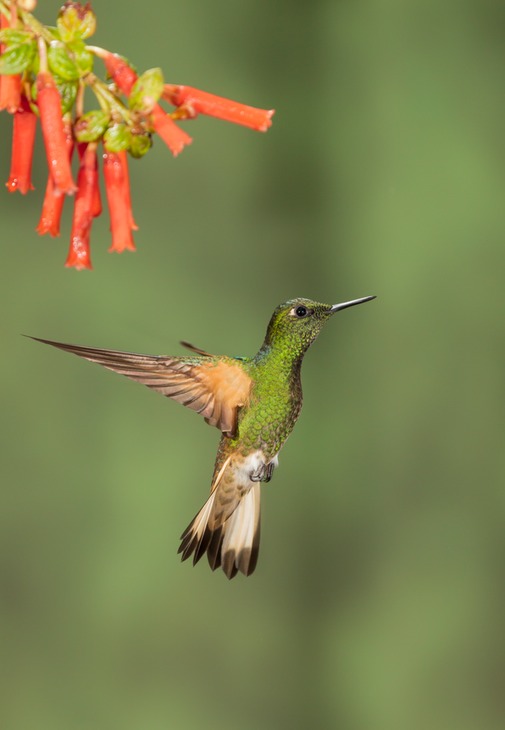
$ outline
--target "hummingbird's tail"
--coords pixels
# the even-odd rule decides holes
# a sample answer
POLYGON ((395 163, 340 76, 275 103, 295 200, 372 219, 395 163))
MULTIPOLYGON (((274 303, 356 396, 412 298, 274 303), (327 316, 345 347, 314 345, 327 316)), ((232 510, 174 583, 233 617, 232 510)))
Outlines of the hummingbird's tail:
POLYGON ((260 484, 247 478, 247 488, 244 489, 241 469, 235 468, 228 458, 221 470, 210 497, 181 536, 181 544, 178 552, 182 554, 182 561, 193 555, 193 564, 197 563, 205 552, 212 570, 221 567, 230 580, 240 571, 245 575, 250 575, 256 567, 259 551, 260 529, 260 484))

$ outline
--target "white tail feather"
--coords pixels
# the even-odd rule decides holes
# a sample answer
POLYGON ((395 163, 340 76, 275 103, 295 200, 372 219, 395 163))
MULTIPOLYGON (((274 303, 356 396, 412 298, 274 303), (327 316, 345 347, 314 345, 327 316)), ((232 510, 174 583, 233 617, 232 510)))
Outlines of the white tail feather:
POLYGON ((259 550, 260 528, 260 479, 270 480, 272 468, 277 465, 277 457, 268 462, 261 451, 255 451, 244 457, 230 454, 223 463, 214 480, 210 497, 182 535, 179 551, 184 561, 192 555, 194 565, 206 551, 209 563, 213 570, 221 566, 228 578, 233 578, 238 571, 248 576, 255 570, 259 550))
POLYGON ((232 514, 214 530, 209 529, 209 522, 213 522, 217 490, 212 494, 181 537, 182 542, 179 549, 183 561, 194 554, 193 561, 195 565, 206 551, 211 569, 221 566, 228 578, 233 578, 238 571, 250 576, 256 566, 259 549, 260 525, 260 483, 254 483, 251 487, 240 499, 232 514))
POLYGON ((260 507, 260 485, 256 482, 242 498, 239 504, 224 526, 224 534, 221 552, 223 569, 229 577, 233 577, 229 573, 235 574, 239 570, 246 575, 250 574, 255 567, 259 545, 260 507))

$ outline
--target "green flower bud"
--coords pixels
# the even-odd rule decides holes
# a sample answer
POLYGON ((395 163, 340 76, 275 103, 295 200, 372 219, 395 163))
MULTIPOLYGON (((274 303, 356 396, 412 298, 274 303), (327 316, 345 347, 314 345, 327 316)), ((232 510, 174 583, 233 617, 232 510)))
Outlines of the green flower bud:
POLYGON ((104 134, 110 122, 110 113, 100 110, 93 110, 82 115, 77 121, 74 126, 74 133, 78 142, 93 142, 99 140, 104 134))
POLYGON ((139 158, 143 156, 148 152, 152 145, 152 136, 148 133, 143 134, 133 134, 131 140, 131 144, 129 150, 130 154, 135 158, 139 158))
POLYGON ((132 110, 139 111, 145 114, 151 112, 153 108, 160 98, 163 92, 164 85, 164 81, 161 69, 155 68, 147 71, 139 77, 133 86, 129 98, 129 105, 132 110))
POLYGON ((131 143, 131 132, 128 126, 123 123, 114 123, 107 129, 103 137, 104 144, 107 151, 116 153, 128 149, 131 143))
POLYGON ((79 3, 69 0, 61 9, 57 21, 57 26, 61 39, 66 43, 71 42, 77 39, 84 39, 89 37, 95 32, 96 26, 96 17, 91 8, 89 2, 84 6, 79 3))

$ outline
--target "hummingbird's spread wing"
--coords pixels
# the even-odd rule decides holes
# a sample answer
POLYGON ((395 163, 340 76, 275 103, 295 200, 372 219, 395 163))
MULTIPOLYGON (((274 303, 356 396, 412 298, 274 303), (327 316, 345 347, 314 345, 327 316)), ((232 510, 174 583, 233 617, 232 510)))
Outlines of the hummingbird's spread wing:
POLYGON ((247 404, 251 387, 251 379, 241 366, 230 361, 213 357, 195 358, 185 358, 147 355, 78 346, 37 338, 33 339, 77 355, 145 385, 153 390, 182 404, 201 414, 209 424, 218 427, 226 436, 234 436, 236 432, 238 411, 241 406, 247 404))

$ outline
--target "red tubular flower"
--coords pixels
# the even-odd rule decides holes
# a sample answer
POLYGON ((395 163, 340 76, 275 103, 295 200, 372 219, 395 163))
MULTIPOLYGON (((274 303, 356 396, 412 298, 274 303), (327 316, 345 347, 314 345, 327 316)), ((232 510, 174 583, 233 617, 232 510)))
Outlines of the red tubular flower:
POLYGON ((20 106, 21 96, 21 79, 20 75, 2 75, 0 79, 0 111, 5 109, 12 114, 16 112, 20 106))
POLYGON ((194 117, 200 113, 220 118, 226 121, 233 122, 260 131, 266 131, 272 125, 271 118, 276 110, 265 110, 239 103, 229 99, 214 95, 189 86, 166 84, 164 90, 163 98, 188 113, 188 117, 194 117))
POLYGON ((53 237, 60 236, 60 226, 61 218, 65 197, 60 194, 56 194, 53 181, 51 176, 49 176, 42 208, 41 216, 38 223, 36 230, 39 235, 44 235, 48 233, 53 237))
POLYGON ((47 72, 39 72, 37 79, 37 99, 40 115, 43 136, 49 168, 57 193, 73 194, 76 190, 66 146, 64 126, 62 116, 60 95, 51 74, 47 72))
POLYGON ((128 180, 128 174, 126 164, 126 157, 116 153, 105 151, 103 155, 103 168, 107 198, 110 216, 112 237, 112 244, 108 251, 122 252, 126 249, 135 251, 135 246, 131 232, 133 219, 129 197, 128 180))
POLYGON ((184 149, 184 147, 192 142, 192 138, 187 133, 177 126, 170 116, 157 104, 153 108, 151 116, 153 126, 155 130, 169 148, 173 155, 176 156, 184 149))
POLYGON ((122 93, 129 97, 132 88, 137 79, 137 75, 127 62, 117 54, 107 53, 103 58, 107 72, 113 80, 122 93))
MULTIPOLYGON (((2 75, 0 78, 0 111, 5 109, 10 113, 15 113, 19 108, 21 101, 21 77, 18 73, 13 75, 2 75)), ((4 29, 12 27, 15 28, 17 20, 17 11, 13 6, 11 23, 4 14, 0 12, 0 29, 4 29)), ((0 54, 4 49, 3 44, 0 44, 0 54)))
POLYGON ((15 113, 13 117, 13 134, 11 164, 9 180, 6 185, 10 193, 18 189, 23 195, 34 188, 31 182, 31 171, 36 128, 37 117, 32 111, 26 98, 23 96, 21 102, 21 106, 15 113))
POLYGON ((70 246, 65 265, 67 267, 74 267, 79 270, 84 269, 92 269, 90 254, 90 234, 93 217, 97 183, 96 142, 86 145, 84 151, 81 147, 82 155, 78 175, 77 193, 75 197, 70 246))
POLYGON ((99 184, 98 163, 96 152, 94 158, 95 176, 95 180, 93 193, 92 216, 97 217, 101 215, 102 211, 102 206, 100 190, 99 184))
MULTIPOLYGON (((151 117, 153 126, 155 130, 169 148, 173 155, 176 156, 182 151, 184 147, 192 142, 192 138, 188 134, 178 127, 175 123, 159 104, 155 104, 151 117)), ((116 54, 108 53, 103 59, 108 73, 112 78, 120 90, 128 97, 131 92, 132 88, 138 77, 134 70, 130 67, 126 61, 116 54)))
MULTIPOLYGON (((60 235, 60 224, 62 211, 65 198, 55 187, 52 175, 49 173, 41 216, 36 231, 41 235, 49 233, 52 237, 56 237, 60 235)), ((66 154, 70 162, 72 157, 74 146, 71 121, 69 117, 63 119, 66 154)))
POLYGON ((120 157, 124 173, 125 179, 125 187, 127 199, 127 204, 129 216, 129 222, 131 230, 138 230, 138 227, 134 219, 133 214, 131 200, 131 193, 129 173, 128 162, 128 157, 126 151, 118 152, 118 156, 120 157))
MULTIPOLYGON (((94 163, 95 169, 95 178, 93 192, 92 214, 93 218, 100 216, 102 212, 102 207, 98 175, 98 161, 96 153, 96 145, 95 147, 94 163)), ((88 147, 88 143, 78 143, 78 150, 79 160, 82 161, 88 147)))

